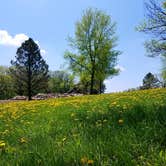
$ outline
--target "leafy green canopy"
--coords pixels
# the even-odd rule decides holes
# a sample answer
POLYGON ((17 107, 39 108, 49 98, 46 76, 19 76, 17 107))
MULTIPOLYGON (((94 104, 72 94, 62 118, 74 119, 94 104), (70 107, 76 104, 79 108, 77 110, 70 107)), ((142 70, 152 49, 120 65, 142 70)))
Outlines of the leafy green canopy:
POLYGON ((50 75, 49 82, 49 90, 50 92, 59 93, 66 93, 73 88, 74 84, 74 79, 73 75, 72 75, 65 71, 51 71, 49 75, 50 75))
POLYGON ((9 68, 5 66, 0 66, 0 97, 1 101, 3 99, 8 99, 14 96, 15 92, 14 94, 13 81, 10 75, 9 74, 9 68))
POLYGON ((75 50, 75 54, 68 51, 65 53, 65 57, 69 62, 70 68, 74 73, 80 77, 80 79, 90 83, 89 84, 90 94, 92 94, 94 90, 94 83, 98 82, 103 85, 103 81, 110 76, 118 73, 118 71, 114 68, 116 64, 117 58, 119 52, 112 49, 115 47, 115 43, 117 39, 114 34, 115 34, 115 25, 110 18, 110 16, 99 10, 90 8, 85 11, 80 21, 76 22, 76 27, 75 34, 74 38, 69 38, 69 43, 71 47, 75 50))

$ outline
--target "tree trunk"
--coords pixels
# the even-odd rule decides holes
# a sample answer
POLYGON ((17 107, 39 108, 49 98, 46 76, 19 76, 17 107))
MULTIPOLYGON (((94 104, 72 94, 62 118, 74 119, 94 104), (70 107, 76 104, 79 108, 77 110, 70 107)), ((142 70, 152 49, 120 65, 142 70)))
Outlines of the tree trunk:
POLYGON ((102 81, 100 79, 100 81, 99 84, 100 82, 99 89, 100 87, 99 92, 101 95, 102 91, 102 81))
POLYGON ((31 88, 31 78, 29 76, 28 81, 28 100, 31 100, 32 99, 31 88))
POLYGON ((29 55, 28 58, 28 100, 31 100, 32 98, 32 91, 31 86, 32 88, 31 77, 31 60, 30 56, 32 55, 29 55))
POLYGON ((92 68, 91 79, 90 90, 90 94, 93 94, 94 93, 93 89, 94 83, 94 78, 95 72, 94 67, 92 68))

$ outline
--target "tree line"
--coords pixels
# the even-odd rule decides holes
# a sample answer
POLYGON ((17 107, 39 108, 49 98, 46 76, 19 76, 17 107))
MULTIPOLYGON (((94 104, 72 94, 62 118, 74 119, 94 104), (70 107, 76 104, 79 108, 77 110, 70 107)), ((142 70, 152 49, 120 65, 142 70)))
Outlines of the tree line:
MULTIPOLYGON (((69 92, 73 87, 74 89, 74 82, 73 75, 67 72, 68 71, 59 70, 57 71, 48 71, 48 78, 44 81, 46 81, 44 85, 44 82, 36 84, 37 88, 34 87, 34 83, 36 83, 32 81, 33 87, 31 94, 32 96, 37 94, 38 93, 65 93, 69 92)), ((26 83, 24 81, 26 80, 25 75, 22 81, 21 81, 11 73, 11 68, 4 66, 0 66, 0 100, 4 99, 8 99, 13 97, 17 95, 22 96, 28 96, 27 85, 25 86, 26 83)), ((13 73, 13 68, 12 71, 13 73)))
MULTIPOLYGON (((75 36, 69 38, 69 45, 73 48, 75 52, 66 51, 64 57, 69 64, 72 74, 62 71, 49 72, 48 65, 45 60, 41 56, 39 47, 31 37, 26 41, 18 48, 16 53, 15 60, 11 60, 11 66, 8 70, 4 75, 5 78, 9 77, 11 81, 10 85, 14 91, 8 96, 2 94, 5 98, 11 96, 13 94, 24 95, 28 96, 28 99, 31 100, 33 95, 39 92, 45 92, 43 93, 53 92, 57 92, 62 93, 74 90, 74 91, 82 93, 90 94, 94 94, 103 93, 105 89, 104 80, 109 77, 118 74, 119 71, 115 67, 117 61, 117 57, 121 52, 114 50, 116 44, 115 29, 115 24, 110 17, 110 16, 99 10, 89 8, 84 13, 81 20, 77 22, 75 32, 75 36), (78 79, 77 83, 73 82, 78 79)), ((4 94, 8 91, 10 91, 10 87, 6 87, 6 91, 4 94)))
MULTIPOLYGON (((40 92, 47 93, 63 93, 75 91, 80 93, 91 94, 97 94, 104 93, 105 87, 104 80, 119 74, 120 71, 116 68, 118 57, 121 52, 115 49, 117 40, 117 36, 115 35, 116 25, 112 20, 112 18, 104 12, 97 9, 88 8, 84 13, 82 17, 76 24, 74 36, 68 38, 69 45, 71 46, 71 50, 67 50, 64 55, 66 61, 71 72, 61 71, 49 71, 49 67, 48 65, 41 55, 39 47, 31 37, 27 40, 17 49, 15 59, 11 61, 11 66, 8 68, 0 67, 0 91, 1 89, 0 99, 10 98, 14 95, 26 95, 30 101, 32 96, 40 92)), ((162 77, 163 81, 162 85, 165 85, 166 75, 166 60, 166 42, 165 44, 166 37, 166 1, 159 3, 154 0, 149 0, 150 2, 145 4, 147 12, 146 20, 137 28, 140 31, 152 35, 152 40, 144 43, 149 57, 159 56, 162 57, 163 63, 162 77)), ((155 87, 159 87, 157 79, 152 73, 149 73, 144 77, 142 89, 146 89, 155 87)))

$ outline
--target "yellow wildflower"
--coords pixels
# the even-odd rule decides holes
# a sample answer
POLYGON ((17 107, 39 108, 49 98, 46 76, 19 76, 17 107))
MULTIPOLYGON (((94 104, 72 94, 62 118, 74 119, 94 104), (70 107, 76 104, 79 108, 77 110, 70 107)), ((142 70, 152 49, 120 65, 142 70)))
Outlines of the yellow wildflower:
POLYGON ((123 124, 124 123, 123 119, 119 119, 118 122, 119 124, 123 124))
POLYGON ((81 162, 82 164, 86 164, 88 160, 87 157, 83 157, 82 159, 81 157, 81 162))
POLYGON ((112 103, 112 105, 116 105, 118 103, 116 101, 112 103))
POLYGON ((95 162, 93 160, 89 160, 86 162, 90 165, 91 165, 95 162))
POLYGON ((4 149, 6 145, 7 144, 3 141, 0 141, 0 149, 4 149))
POLYGON ((26 139, 22 137, 21 139, 20 137, 20 143, 27 143, 27 140, 26 139))

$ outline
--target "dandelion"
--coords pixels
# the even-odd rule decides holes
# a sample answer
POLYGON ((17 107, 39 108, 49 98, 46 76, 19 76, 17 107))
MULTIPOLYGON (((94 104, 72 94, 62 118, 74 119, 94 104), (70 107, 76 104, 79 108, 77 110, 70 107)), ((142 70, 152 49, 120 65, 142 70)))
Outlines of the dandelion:
POLYGON ((0 149, 4 149, 6 145, 7 144, 3 141, 0 141, 0 149))
POLYGON ((82 159, 81 157, 81 162, 82 164, 86 164, 88 160, 87 157, 83 157, 82 159))
POLYGON ((90 165, 91 165, 95 162, 93 160, 89 160, 86 162, 90 165))
POLYGON ((27 143, 27 140, 26 139, 22 137, 21 139, 20 137, 20 143, 27 143))
POLYGON ((124 123, 123 119, 119 119, 118 122, 119 124, 123 124, 124 123))
POLYGON ((112 105, 116 105, 118 103, 116 101, 112 103, 112 105))

